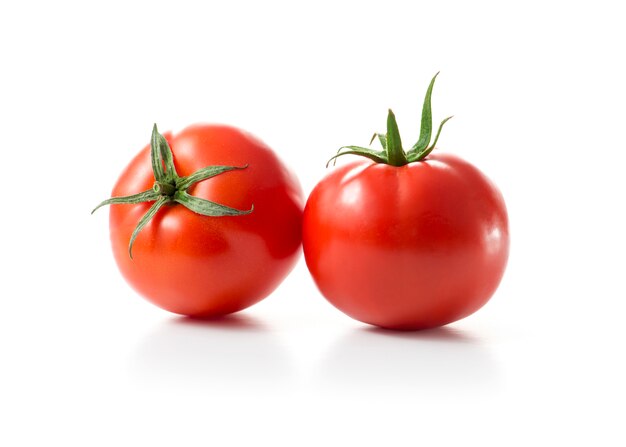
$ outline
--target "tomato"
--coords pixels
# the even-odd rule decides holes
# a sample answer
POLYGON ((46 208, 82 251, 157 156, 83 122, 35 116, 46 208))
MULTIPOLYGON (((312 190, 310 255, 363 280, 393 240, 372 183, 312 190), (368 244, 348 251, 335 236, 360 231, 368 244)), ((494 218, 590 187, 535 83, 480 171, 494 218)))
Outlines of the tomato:
POLYGON ((167 134, 164 138, 154 130, 152 146, 161 144, 161 150, 145 147, 126 167, 113 189, 113 197, 132 196, 143 191, 150 196, 150 201, 140 203, 111 199, 102 203, 110 205, 110 236, 114 257, 123 276, 137 292, 159 307, 178 314, 207 317, 228 314, 245 308, 259 301, 271 293, 292 269, 300 254, 303 199, 298 181, 286 168, 273 151, 257 138, 237 128, 220 125, 193 125, 174 135, 167 134), (182 184, 180 180, 210 166, 217 167, 218 173, 196 182, 182 192, 164 191, 182 184), (178 180, 155 182, 156 175, 167 176, 168 170, 178 176, 178 180), (151 218, 144 219, 160 199, 164 201, 151 218), (168 142, 171 149, 173 168, 168 168, 168 142), (129 248, 129 241, 132 246, 132 258, 129 248), (204 210, 210 215, 198 214, 204 210))
MULTIPOLYGON (((303 244, 306 263, 317 286, 324 297, 340 310, 359 321, 390 329, 415 330, 441 326, 472 314, 486 303, 496 290, 504 273, 509 251, 508 219, 504 200, 495 185, 473 165, 451 154, 431 154, 434 144, 429 148, 430 134, 408 152, 403 152, 394 116, 390 110, 387 134, 379 136, 386 151, 377 152, 370 149, 349 146, 347 153, 364 156, 372 160, 351 162, 333 170, 314 188, 305 206, 303 222, 303 244)), ((429 110, 433 79, 424 106, 429 110)), ((422 126, 422 135, 431 132, 422 126)))

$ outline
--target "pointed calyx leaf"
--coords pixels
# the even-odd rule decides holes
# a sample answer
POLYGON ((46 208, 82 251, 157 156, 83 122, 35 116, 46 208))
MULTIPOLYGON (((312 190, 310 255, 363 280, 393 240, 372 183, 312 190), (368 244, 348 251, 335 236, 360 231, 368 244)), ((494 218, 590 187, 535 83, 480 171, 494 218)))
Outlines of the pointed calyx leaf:
POLYGON ((174 196, 174 201, 183 205, 189 209, 201 215, 214 217, 223 216, 235 216, 249 214, 253 211, 254 207, 253 205, 249 210, 240 210, 197 197, 191 195, 184 191, 178 190, 174 196))
POLYGON ((387 123, 386 146, 388 164, 395 166, 402 166, 408 163, 402 145, 398 127, 394 114, 391 109, 389 109, 387 123))
POLYGON ((151 201, 155 201, 158 197, 158 194, 153 190, 155 189, 152 189, 136 194, 128 196, 118 197, 113 197, 102 202, 98 206, 92 210, 92 214, 98 209, 103 206, 107 205, 116 204, 133 204, 151 201))
POLYGON ((136 238, 139 233, 144 227, 154 216, 162 206, 171 200, 166 196, 159 196, 159 197, 144 216, 140 220, 137 225, 132 234, 129 243, 129 249, 128 247, 129 256, 132 260, 132 250, 133 244, 136 238))
POLYGON ((201 169, 186 177, 180 178, 176 183, 177 189, 185 191, 194 184, 203 180, 211 178, 228 171, 245 169, 248 165, 242 167, 228 166, 214 166, 209 166, 201 169))
POLYGON ((444 124, 454 116, 449 116, 443 120, 440 124, 434 141, 432 145, 422 150, 423 151, 413 153, 409 152, 408 157, 409 155, 409 161, 414 161, 410 159, 413 158, 417 161, 417 160, 421 160, 428 156, 432 151, 435 147, 440 135, 442 129, 444 124))
POLYGON ((154 123, 151 139, 151 159, 153 174, 156 182, 161 182, 165 180, 165 171, 163 163, 162 153, 161 148, 160 134, 158 132, 156 123, 154 123))
POLYGON ((387 148, 387 139, 386 134, 374 133, 374 134, 371 139, 369 145, 370 143, 370 146, 377 137, 382 147, 386 150, 387 148))
POLYGON ((402 166, 407 164, 424 160, 432 151, 437 143, 443 126, 452 116, 448 117, 441 122, 433 143, 429 146, 431 141, 433 128, 432 123, 431 97, 435 81, 439 73, 437 73, 432 79, 428 87, 423 104, 419 139, 411 149, 405 152, 402 147, 400 135, 394 113, 389 109, 387 120, 387 134, 374 133, 370 141, 370 146, 377 137, 384 151, 378 151, 358 146, 344 146, 339 149, 338 153, 328 161, 327 166, 341 156, 349 154, 356 155, 368 158, 377 163, 382 163, 394 166, 402 166))
POLYGON ((377 163, 388 163, 387 159, 387 155, 386 151, 377 151, 370 149, 358 146, 344 146, 339 149, 337 154, 329 159, 326 165, 327 168, 330 163, 335 161, 340 156, 349 154, 362 156, 368 158, 377 163))
POLYGON ((249 166, 208 166, 199 170, 188 176, 180 177, 177 173, 171 148, 164 136, 159 133, 155 124, 153 128, 151 140, 151 163, 155 181, 151 189, 135 194, 127 196, 110 198, 100 203, 92 212, 105 205, 122 204, 135 204, 147 202, 154 202, 147 212, 139 221, 130 238, 129 245, 129 255, 132 260, 132 246, 139 233, 156 214, 163 205, 177 203, 200 215, 213 217, 228 216, 237 216, 249 214, 253 211, 254 205, 248 210, 240 210, 190 195, 187 191, 190 187, 199 182, 233 170, 243 170, 249 166))
POLYGON ((420 136, 417 143, 413 146, 412 150, 418 152, 426 148, 430 142, 432 131, 432 120, 431 97, 435 81, 439 73, 438 71, 432 79, 427 90, 424 101, 422 111, 421 125, 420 132, 420 136))

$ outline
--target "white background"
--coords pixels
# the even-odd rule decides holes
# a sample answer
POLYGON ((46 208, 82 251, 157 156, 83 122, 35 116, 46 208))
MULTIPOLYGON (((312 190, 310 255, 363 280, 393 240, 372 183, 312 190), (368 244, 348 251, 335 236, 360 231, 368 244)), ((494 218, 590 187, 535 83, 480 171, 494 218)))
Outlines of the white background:
POLYGON ((624 445, 625 383, 624 189, 626 76, 624 16, 617 1, 434 2, 276 2, 257 2, 16 2, 0 3, 1 256, 0 359, 0 446, 216 445, 495 445, 624 445), (271 297, 236 316, 211 324, 193 323, 156 308, 137 296, 120 277, 109 250, 107 210, 88 214, 107 195, 123 167, 148 140, 152 124, 177 131, 194 122, 223 122, 243 127, 268 142, 298 174, 306 194, 325 173, 324 162, 341 144, 366 144, 373 131, 383 131, 388 106, 394 109, 405 141, 416 140, 423 95, 431 76, 441 69, 433 97, 435 122, 453 113, 437 149, 453 152, 475 164, 500 186, 509 207, 512 241, 510 262, 502 284, 488 305, 471 317, 438 330, 415 334, 373 330, 339 313, 319 295, 302 262, 271 297))

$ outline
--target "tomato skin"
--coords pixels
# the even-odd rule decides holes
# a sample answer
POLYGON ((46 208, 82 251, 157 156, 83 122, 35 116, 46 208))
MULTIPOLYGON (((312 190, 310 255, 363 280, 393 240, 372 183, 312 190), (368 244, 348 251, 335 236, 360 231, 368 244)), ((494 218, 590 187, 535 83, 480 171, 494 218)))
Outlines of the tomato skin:
POLYGON ((397 167, 365 161, 356 161, 334 169, 313 189, 305 207, 303 221, 303 246, 306 263, 322 295, 336 307, 356 320, 390 329, 415 330, 441 326, 469 315, 484 305, 495 291, 504 273, 509 251, 508 217, 502 196, 495 186, 474 166, 453 155, 430 154, 426 160, 397 167))
MULTIPOLYGON (((175 135, 165 134, 173 153, 175 165, 179 176, 185 176, 209 165, 248 166, 241 170, 230 171, 196 184, 189 189, 189 194, 242 210, 248 210, 254 205, 252 213, 246 215, 213 217, 201 216, 178 204, 164 206, 137 236, 133 246, 133 259, 129 257, 128 247, 131 234, 152 203, 112 205, 110 213, 110 235, 114 257, 123 276, 137 292, 159 307, 178 314, 207 317, 223 315, 243 309, 259 301, 271 293, 293 268, 300 254, 303 199, 299 183, 268 146, 248 133, 233 127, 218 125, 193 125, 175 135)), ((125 196, 149 189, 154 182, 149 145, 141 151, 124 170, 113 189, 112 196, 125 196)))

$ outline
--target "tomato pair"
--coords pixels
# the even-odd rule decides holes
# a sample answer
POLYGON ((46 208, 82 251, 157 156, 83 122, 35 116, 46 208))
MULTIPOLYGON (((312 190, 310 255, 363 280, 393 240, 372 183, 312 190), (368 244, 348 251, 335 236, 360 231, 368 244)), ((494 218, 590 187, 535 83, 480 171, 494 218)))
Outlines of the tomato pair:
POLYGON ((113 190, 113 197, 98 206, 111 204, 110 232, 114 256, 123 275, 134 289, 158 306, 173 312, 193 316, 218 316, 241 310, 263 299, 275 289, 295 265, 302 241, 306 263, 320 291, 332 304, 355 319, 378 326, 397 329, 420 329, 443 325, 473 313, 489 299, 498 286, 507 261, 509 240, 506 207, 496 187, 472 165, 452 155, 431 154, 446 118, 441 124, 432 145, 431 95, 436 76, 429 85, 423 107, 420 139, 408 152, 403 150, 394 114, 389 110, 386 134, 376 134, 383 148, 379 151, 357 146, 345 146, 335 157, 351 154, 368 158, 333 169, 313 190, 303 211, 303 196, 297 180, 263 142, 232 126, 194 125, 175 135, 159 135, 155 125, 150 145, 142 150, 125 169, 113 190))

